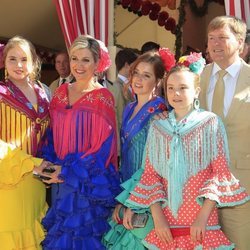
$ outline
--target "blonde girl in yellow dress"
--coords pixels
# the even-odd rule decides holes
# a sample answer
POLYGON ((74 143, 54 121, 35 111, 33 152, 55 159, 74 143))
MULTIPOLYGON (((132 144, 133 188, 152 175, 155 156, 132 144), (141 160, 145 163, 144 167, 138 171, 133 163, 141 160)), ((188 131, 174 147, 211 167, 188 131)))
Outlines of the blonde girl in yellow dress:
POLYGON ((41 168, 45 167, 47 163, 40 158, 36 158, 41 145, 41 139, 44 134, 49 122, 48 105, 48 100, 45 92, 36 81, 40 68, 40 64, 33 45, 28 41, 20 37, 13 37, 6 45, 3 52, 3 63, 5 67, 5 80, 0 83, 0 198, 1 202, 0 209, 0 250, 7 250, 21 249, 30 250, 40 249, 40 243, 44 237, 44 231, 40 223, 41 219, 46 211, 45 192, 45 185, 40 181, 32 176, 32 171, 36 168, 41 168))

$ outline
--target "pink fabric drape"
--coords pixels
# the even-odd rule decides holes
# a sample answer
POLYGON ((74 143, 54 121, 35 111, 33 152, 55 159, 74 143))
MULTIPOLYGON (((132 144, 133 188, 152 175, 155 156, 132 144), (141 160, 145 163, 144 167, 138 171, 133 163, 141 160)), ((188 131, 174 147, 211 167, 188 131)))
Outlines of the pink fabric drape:
POLYGON ((82 34, 87 34, 92 36, 104 42, 107 47, 108 43, 108 0, 54 0, 60 23, 63 33, 64 37, 67 47, 71 45, 75 38, 82 34))
POLYGON ((249 31, 250 29, 250 0, 225 0, 225 4, 226 12, 227 15, 235 16, 243 20, 247 23, 248 29, 249 31))

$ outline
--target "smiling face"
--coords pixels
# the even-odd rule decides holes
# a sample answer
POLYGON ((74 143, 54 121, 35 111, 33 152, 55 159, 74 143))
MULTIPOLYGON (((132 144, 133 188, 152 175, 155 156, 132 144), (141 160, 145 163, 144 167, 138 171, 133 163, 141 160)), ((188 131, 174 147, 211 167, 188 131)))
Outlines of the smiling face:
POLYGON ((71 72, 77 81, 83 81, 87 82, 91 80, 97 67, 97 63, 94 60, 93 54, 91 52, 88 48, 84 48, 82 49, 76 49, 72 51, 71 50, 70 61, 70 66, 71 72))
POLYGON ((143 62, 139 62, 141 63, 138 63, 134 70, 132 74, 132 88, 135 94, 137 94, 137 96, 146 96, 150 97, 152 94, 158 82, 155 76, 153 65, 149 63, 143 62))
POLYGON ((170 74, 167 80, 166 85, 167 98, 170 105, 174 108, 176 113, 181 115, 184 116, 190 112, 193 108, 193 105, 194 99, 198 97, 200 89, 196 84, 195 74, 186 70, 180 70, 174 72, 170 74))
POLYGON ((5 61, 5 67, 8 73, 8 78, 14 82, 19 82, 26 81, 28 78, 33 69, 31 54, 29 53, 25 53, 25 52, 21 47, 17 46, 11 48, 7 53, 5 61))
POLYGON ((223 69, 227 68, 239 58, 239 55, 243 40, 236 37, 236 36, 230 29, 227 25, 223 25, 225 26, 214 30, 211 30, 208 34, 208 47, 209 53, 213 61, 215 62, 223 69))

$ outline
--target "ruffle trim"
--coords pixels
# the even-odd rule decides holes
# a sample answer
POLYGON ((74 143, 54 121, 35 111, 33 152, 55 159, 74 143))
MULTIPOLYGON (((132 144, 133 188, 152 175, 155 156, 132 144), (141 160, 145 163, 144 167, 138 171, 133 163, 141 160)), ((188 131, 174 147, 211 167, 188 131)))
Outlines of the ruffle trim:
POLYGON ((12 151, 10 151, 8 155, 3 159, 2 158, 0 166, 5 166, 0 168, 0 188, 3 189, 10 189, 15 188, 15 185, 19 183, 23 178, 24 176, 32 171, 34 166, 34 162, 32 160, 32 156, 27 154, 20 149, 21 148, 17 148, 12 151))
POLYGON ((122 225, 120 225, 114 222, 115 221, 110 221, 109 223, 111 227, 111 230, 104 236, 103 241, 103 242, 107 249, 112 250, 126 250, 130 249, 139 250, 144 250, 146 249, 143 245, 140 239, 134 235, 131 231, 132 230, 128 230, 122 225))
POLYGON ((217 205, 217 207, 223 207, 239 205, 245 203, 250 200, 250 196, 246 193, 245 188, 241 187, 238 180, 231 174, 230 174, 229 178, 224 180, 222 179, 215 178, 215 177, 205 183, 205 186, 200 190, 199 195, 196 200, 197 200, 198 204, 202 204, 205 198, 207 198, 211 200, 216 201, 217 205))
POLYGON ((114 198, 120 192, 119 183, 119 176, 111 163, 107 169, 101 159, 90 155, 82 159, 80 154, 69 154, 61 162, 62 168, 61 177, 65 182, 58 185, 64 185, 70 192, 62 198, 58 198, 43 220, 43 224, 48 232, 43 244, 48 249, 58 250, 65 249, 71 250, 76 249, 105 249, 101 243, 101 237, 109 228, 107 220, 111 212, 111 208, 115 206, 116 202, 114 198))
POLYGON ((21 231, 0 232, 0 238, 1 250, 19 249, 28 250, 36 250, 41 249, 41 242, 44 240, 45 236, 45 232, 40 222, 45 215, 47 208, 47 206, 46 206, 40 217, 35 222, 34 229, 25 229, 21 231))

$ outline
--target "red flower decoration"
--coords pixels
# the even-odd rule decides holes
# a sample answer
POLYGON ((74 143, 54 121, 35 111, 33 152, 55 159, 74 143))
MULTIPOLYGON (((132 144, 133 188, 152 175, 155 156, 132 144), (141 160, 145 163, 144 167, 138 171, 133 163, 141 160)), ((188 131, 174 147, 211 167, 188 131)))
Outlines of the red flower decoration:
POLYGON ((112 64, 107 47, 105 45, 102 41, 98 40, 97 40, 100 46, 100 58, 98 64, 97 71, 96 69, 97 73, 100 73, 107 70, 111 65, 112 64))
POLYGON ((130 6, 131 10, 135 12, 137 12, 141 7, 141 0, 132 0, 130 6))
POLYGON ((158 13, 159 11, 160 13, 161 8, 159 4, 155 3, 153 4, 152 5, 152 12, 158 13))
POLYGON ((162 103, 160 103, 158 107, 160 110, 165 111, 166 109, 166 105, 162 103))
POLYGON ((174 19, 171 17, 169 17, 165 24, 165 29, 171 31, 169 30, 174 30, 176 28, 176 24, 175 19, 174 19))
POLYGON ((149 14, 151 10, 152 6, 152 3, 148 1, 144 1, 146 2, 142 2, 141 12, 143 16, 144 14, 145 16, 149 14))
POLYGON ((156 12, 152 11, 151 13, 150 11, 149 18, 153 21, 154 21, 158 19, 158 12, 156 12))
MULTIPOLYGON (((151 3, 154 1, 144 0, 120 0, 119 4, 120 4, 124 7, 122 8, 128 9, 129 12, 132 12, 132 11, 139 16, 145 15, 143 16, 149 15, 149 18, 153 21, 159 20, 158 21, 158 25, 160 26, 164 26, 165 24, 165 29, 169 31, 173 34, 175 34, 176 30, 176 24, 175 19, 174 19, 170 17, 169 16, 168 12, 164 11, 160 12, 161 11, 161 7, 157 2, 151 3)), ((175 6, 175 0, 174 2, 170 1, 168 5, 171 10, 171 6, 175 6)))
POLYGON ((164 26, 167 19, 168 19, 169 15, 166 11, 163 11, 159 13, 158 19, 158 23, 160 26, 164 26))
POLYGON ((131 1, 132 0, 122 0, 121 3, 124 9, 125 8, 126 8, 130 5, 131 1))
POLYGON ((165 68, 165 69, 167 72, 171 70, 170 69, 174 66, 175 66, 176 61, 175 58, 174 54, 167 48, 160 48, 159 50, 159 54, 164 64, 165 68))
POLYGON ((149 107, 148 110, 149 113, 153 113, 155 110, 155 108, 153 107, 149 107))

